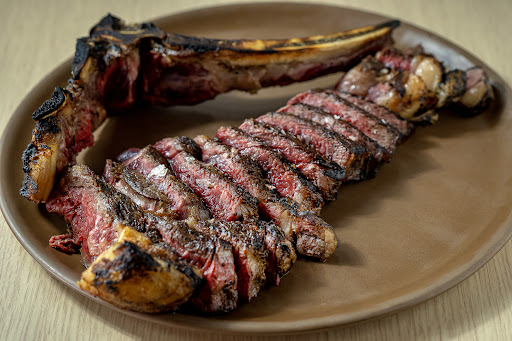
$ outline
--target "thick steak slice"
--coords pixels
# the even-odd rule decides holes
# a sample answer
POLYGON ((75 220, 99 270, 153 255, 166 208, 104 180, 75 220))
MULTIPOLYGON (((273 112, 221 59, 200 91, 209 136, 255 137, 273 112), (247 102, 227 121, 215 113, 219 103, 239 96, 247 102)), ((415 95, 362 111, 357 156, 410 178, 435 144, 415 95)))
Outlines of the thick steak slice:
MULTIPOLYGON (((282 228, 284 235, 295 244, 298 252, 305 256, 321 259, 326 259, 337 247, 338 241, 330 225, 315 215, 309 212, 297 212, 298 204, 287 198, 281 198, 264 177, 259 167, 250 159, 240 154, 237 149, 232 149, 215 140, 210 139, 206 136, 196 136, 195 141, 201 146, 201 154, 204 161, 214 166, 223 172, 239 185, 259 200, 259 209, 262 216, 273 221, 282 228)), ((274 231, 267 236, 279 237, 278 233, 274 231)), ((268 250, 272 249, 267 245, 268 250)))
POLYGON ((310 182, 304 178, 286 161, 268 147, 251 136, 236 128, 232 127, 220 127, 217 132, 216 136, 224 144, 237 149, 241 154, 246 156, 253 160, 262 168, 270 182, 281 196, 290 198, 296 201, 300 206, 300 210, 311 211, 318 215, 324 203, 322 195, 319 189, 310 182))
POLYGON ((140 173, 159 188, 170 199, 173 204, 173 208, 178 214, 180 219, 186 219, 192 224, 201 220, 206 220, 211 218, 211 214, 202 201, 192 190, 176 178, 166 158, 161 155, 157 150, 150 146, 144 148, 130 158, 123 161, 123 165, 135 170, 140 173))
POLYGON ((151 182, 138 172, 117 162, 111 160, 107 160, 102 178, 108 183, 113 186, 119 191, 132 199, 141 209, 153 212, 159 214, 166 214, 178 219, 178 214, 173 208, 173 204, 171 200, 151 182))
POLYGON ((393 127, 401 133, 403 137, 407 136, 412 132, 414 128, 413 124, 390 110, 383 106, 377 104, 368 100, 366 100, 361 97, 340 91, 336 91, 337 95, 369 113, 383 121, 383 123, 387 124, 393 127))
POLYGON ((177 154, 170 162, 173 170, 178 178, 189 187, 204 201, 214 217, 219 220, 224 221, 245 221, 258 218, 257 200, 244 190, 238 186, 227 177, 212 166, 206 164, 198 160, 188 153, 183 151, 177 154))
POLYGON ((159 231, 164 242, 172 246, 176 251, 186 262, 194 265, 201 269, 206 282, 192 298, 192 302, 197 309, 206 312, 224 312, 233 310, 237 306, 238 298, 236 270, 232 246, 226 241, 201 232, 191 228, 183 221, 174 220, 167 217, 146 212, 146 222, 159 231))
POLYGON ((267 251, 262 237, 254 230, 248 227, 245 223, 239 222, 225 222, 213 221, 199 222, 194 228, 204 233, 212 235, 227 241, 233 246, 233 252, 237 274, 238 286, 238 291, 240 298, 247 302, 255 298, 266 282, 267 251))
POLYGON ((69 234, 54 236, 50 239, 50 246, 54 247, 68 253, 74 253, 80 250, 83 264, 87 267, 117 239, 119 222, 124 222, 139 232, 146 232, 144 215, 132 201, 104 182, 86 166, 78 164, 68 168, 64 172, 56 188, 50 196, 46 204, 47 211, 61 214, 70 227, 69 234))
POLYGON ((88 267, 99 255, 113 244, 124 226, 128 226, 147 235, 154 242, 164 242, 172 246, 176 253, 184 262, 197 266, 203 273, 205 283, 193 297, 195 307, 206 312, 230 311, 237 306, 237 279, 231 245, 224 241, 191 229, 184 222, 175 220, 168 216, 155 214, 151 212, 142 212, 132 200, 102 180, 84 165, 74 165, 66 170, 58 186, 47 203, 47 211, 61 214, 71 227, 71 232, 64 236, 76 246, 82 248, 82 262, 88 267))
POLYGON ((320 108, 305 104, 298 103, 291 105, 287 105, 277 111, 295 115, 304 119, 308 119, 329 129, 343 136, 348 139, 364 146, 373 156, 378 162, 384 161, 389 162, 391 157, 385 153, 385 149, 376 142, 368 137, 358 129, 346 121, 342 120, 337 117, 330 114, 320 108))
POLYGON ((344 169, 334 162, 319 153, 313 148, 307 145, 292 135, 268 125, 250 119, 245 121, 239 128, 241 130, 263 142, 272 149, 280 154, 289 162, 293 165, 309 180, 321 190, 325 200, 332 200, 336 199, 339 187, 346 176, 344 169))
POLYGON ((346 170, 347 180, 361 180, 374 175, 376 164, 371 154, 362 146, 354 143, 342 136, 324 127, 309 120, 303 119, 294 115, 276 112, 266 114, 257 118, 256 121, 280 128, 296 136, 308 144, 313 146, 318 152, 334 161, 346 170))
POLYGON ((397 145, 402 136, 397 130, 390 126, 385 124, 379 119, 342 98, 333 91, 321 90, 310 90, 295 96, 287 102, 290 104, 301 103, 319 107, 333 115, 342 119, 348 122, 360 130, 366 135, 384 147, 389 155, 393 155, 397 145))
POLYGON ((169 160, 173 158, 177 154, 182 151, 185 151, 197 158, 200 152, 199 148, 193 140, 186 136, 178 136, 176 137, 167 137, 157 142, 152 146, 158 151, 169 160))
POLYGON ((286 237, 278 225, 270 222, 259 220, 258 221, 248 222, 245 226, 255 231, 263 240, 268 253, 267 257, 266 274, 267 282, 272 284, 279 285, 282 277, 286 275, 291 269, 297 258, 293 245, 286 237))

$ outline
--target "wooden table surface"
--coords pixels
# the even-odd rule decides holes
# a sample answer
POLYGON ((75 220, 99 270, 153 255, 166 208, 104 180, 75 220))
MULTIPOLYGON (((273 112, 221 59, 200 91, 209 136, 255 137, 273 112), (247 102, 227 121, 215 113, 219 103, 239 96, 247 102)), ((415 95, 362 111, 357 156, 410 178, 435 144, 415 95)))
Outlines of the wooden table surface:
MULTIPOLYGON (((29 255, 15 238, 2 216, 0 220, 0 289, 0 340, 89 340, 143 339, 148 340, 177 339, 182 340, 254 340, 307 340, 359 339, 364 340, 420 340, 425 339, 504 340, 512 338, 512 271, 509 261, 512 257, 512 245, 510 241, 494 258, 473 275, 452 289, 422 304, 380 319, 366 322, 353 326, 295 336, 234 336, 171 328, 139 320, 98 304, 70 289, 54 278, 29 255)), ((54 0, 34 1, 25 0, 9 1, 3 0, 0 12, 0 128, 2 132, 14 111, 33 86, 47 74, 73 54, 75 39, 85 34, 90 26, 109 11, 132 22, 151 19, 162 15, 217 4, 214 0, 176 1, 151 0, 137 1, 107 1, 103 0, 75 1, 54 0)), ((508 0, 468 1, 446 1, 442 0, 416 1, 391 0, 387 1, 369 0, 363 2, 339 0, 325 3, 358 8, 401 19, 432 31, 460 45, 480 58, 504 78, 508 84, 512 84, 512 67, 510 63, 512 27, 512 2, 508 0)))

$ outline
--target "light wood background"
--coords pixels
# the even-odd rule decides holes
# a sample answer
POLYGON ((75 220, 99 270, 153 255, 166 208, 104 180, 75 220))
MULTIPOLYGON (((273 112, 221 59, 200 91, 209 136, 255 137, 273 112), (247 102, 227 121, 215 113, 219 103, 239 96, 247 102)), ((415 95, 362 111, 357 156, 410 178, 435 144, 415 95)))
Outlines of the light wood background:
MULTIPOLYGON (((437 297, 417 306, 390 316, 349 327, 294 336, 234 336, 170 328, 139 320, 100 305, 66 287, 44 270, 23 248, 13 235, 3 218, 0 219, 0 340, 129 340, 134 339, 157 340, 323 340, 346 339, 369 340, 460 340, 512 340, 512 242, 508 243, 491 261, 468 279, 437 297)), ((91 0, 87 1, 43 0, 39 1, 19 0, 14 1, 0 0, 0 130, 3 131, 10 117, 22 100, 36 83, 74 53, 75 38, 85 35, 91 25, 109 11, 130 21, 141 21, 176 12, 233 1, 196 0, 192 1, 175 0, 113 1, 91 0)), ((425 1, 380 0, 352 1, 338 0, 323 2, 358 8, 401 19, 432 31, 460 45, 480 58, 503 77, 508 84, 512 84, 511 45, 512 29, 512 0, 464 1, 434 0, 425 1)))

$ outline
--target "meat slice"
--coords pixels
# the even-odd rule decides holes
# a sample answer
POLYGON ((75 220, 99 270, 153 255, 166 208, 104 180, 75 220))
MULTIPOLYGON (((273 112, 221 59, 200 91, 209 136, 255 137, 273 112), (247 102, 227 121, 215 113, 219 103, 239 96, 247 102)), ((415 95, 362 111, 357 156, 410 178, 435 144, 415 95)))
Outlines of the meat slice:
POLYGON ((113 186, 119 191, 132 199, 141 209, 151 211, 158 214, 164 214, 169 215, 175 218, 179 217, 177 213, 173 208, 173 203, 167 196, 141 174, 121 164, 111 160, 107 160, 102 178, 108 183, 113 186))
POLYGON ((318 215, 324 203, 322 195, 319 189, 310 182, 302 177, 289 163, 284 160, 276 153, 266 146, 249 135, 238 129, 233 127, 220 127, 217 132, 216 136, 223 143, 238 150, 242 154, 252 159, 262 168, 270 182, 281 196, 290 198, 296 201, 299 205, 301 210, 311 211, 318 215))
POLYGON ((280 228, 272 222, 259 220, 246 223, 246 227, 255 231, 262 238, 267 250, 266 278, 268 283, 279 285, 282 277, 286 275, 291 269, 297 258, 293 245, 286 237, 280 228))
POLYGON ((173 158, 177 154, 182 151, 185 151, 192 155, 192 156, 197 157, 200 153, 199 147, 197 145, 193 140, 186 136, 178 136, 176 137, 167 137, 157 142, 152 146, 157 150, 164 156, 169 160, 173 158))
POLYGON ((55 236, 50 239, 50 246, 68 253, 81 252, 81 261, 87 267, 104 251, 115 241, 119 232, 116 227, 119 227, 118 221, 124 222, 139 232, 146 232, 144 216, 130 199, 123 195, 118 195, 118 191, 104 182, 85 165, 75 165, 65 170, 59 182, 46 203, 47 211, 61 214, 70 227, 69 233, 59 236, 55 236))
POLYGON ((227 312, 236 308, 238 301, 237 281, 236 268, 231 244, 223 240, 190 228, 185 222, 146 212, 146 222, 159 231, 164 242, 172 246, 181 257, 189 263, 201 269, 206 282, 191 299, 195 308, 205 312, 227 312))
POLYGON ((374 175, 376 165, 371 154, 362 146, 354 143, 342 136, 324 127, 309 120, 303 119, 294 115, 276 112, 266 114, 257 118, 256 121, 280 128, 296 136, 308 144, 313 146, 317 151, 335 162, 345 169, 348 180, 361 180, 374 175))
POLYGON ((413 124, 385 107, 364 99, 358 96, 343 92, 336 92, 337 95, 383 121, 383 123, 387 124, 393 127, 401 133, 403 137, 410 135, 414 128, 413 124))
MULTIPOLYGON (((338 242, 331 226, 317 216, 307 211, 301 212, 297 210, 298 204, 287 198, 281 198, 264 177, 260 169, 254 161, 245 156, 240 154, 238 150, 226 146, 203 135, 195 138, 200 147, 203 161, 213 165, 223 172, 239 185, 259 200, 259 209, 262 216, 275 222, 282 230, 285 236, 293 242, 299 254, 323 260, 330 256, 337 246, 338 242)), ((267 233, 271 243, 276 246, 275 237, 281 238, 280 233, 273 229, 271 234, 267 233)), ((272 250, 277 248, 271 247, 267 245, 267 249, 272 250)), ((276 254, 284 251, 277 250, 276 254)), ((282 258, 276 257, 277 261, 282 258)))
POLYGON ((67 168, 57 187, 46 204, 48 211, 61 214, 71 227, 71 231, 65 236, 81 250, 84 265, 89 266, 102 252, 106 250, 117 240, 122 228, 128 226, 148 236, 154 242, 164 242, 171 246, 184 261, 201 269, 205 282, 192 299, 196 308, 206 312, 228 311, 235 308, 238 300, 237 281, 231 245, 226 242, 189 228, 185 222, 175 220, 168 216, 155 214, 151 212, 142 212, 132 200, 102 180, 84 165, 77 165, 67 168))
POLYGON ((227 241, 233 246, 233 252, 237 274, 238 286, 238 291, 240 298, 247 302, 255 298, 266 281, 267 253, 263 239, 256 231, 240 222, 224 222, 214 220, 206 222, 199 222, 194 228, 204 233, 212 235, 227 241))
POLYGON ((203 163, 195 158, 187 152, 182 151, 174 156, 170 162, 173 170, 178 178, 189 187, 204 201, 214 217, 219 220, 224 221, 245 221, 258 218, 257 206, 258 204, 257 200, 234 183, 222 173, 213 167, 203 163))
MULTIPOLYGON (((195 224, 194 228, 202 232, 228 241, 234 248, 235 263, 237 271, 239 294, 248 301, 256 296, 260 288, 265 282, 266 252, 264 248, 262 238, 250 229, 244 234, 242 230, 243 226, 235 224, 222 224, 218 222, 211 221, 195 224)), ((108 160, 105 168, 104 177, 107 181, 135 202, 140 208, 159 214, 166 214, 170 211, 172 216, 177 215, 170 207, 169 199, 151 183, 139 173, 112 161, 108 160)))
POLYGON ((301 118, 310 120, 327 128, 343 136, 348 139, 364 146, 373 156, 378 162, 384 161, 389 162, 391 157, 385 153, 385 149, 373 140, 349 123, 330 114, 320 108, 305 104, 297 103, 292 105, 288 105, 278 110, 278 112, 283 112, 301 117, 301 118))
POLYGON ((286 132, 258 122, 252 119, 246 121, 238 128, 252 136, 257 138, 275 151, 279 152, 286 160, 292 164, 309 180, 319 188, 322 192, 324 199, 328 200, 332 200, 336 199, 339 187, 346 176, 344 169, 334 162, 321 155, 317 151, 286 132))
POLYGON ((401 134, 395 129, 383 123, 376 117, 345 100, 338 95, 334 91, 324 90, 311 90, 297 95, 288 101, 288 104, 300 103, 307 104, 319 107, 330 113, 350 123, 361 131, 366 135, 384 147, 389 155, 393 155, 397 145, 401 138, 401 134))
POLYGON ((173 205, 173 209, 178 213, 180 219, 186 219, 192 224, 201 220, 206 220, 211 218, 211 214, 201 199, 188 187, 176 178, 166 158, 161 155, 157 150, 150 146, 148 146, 139 151, 138 153, 122 162, 126 166, 137 171, 158 187, 171 201, 173 205))

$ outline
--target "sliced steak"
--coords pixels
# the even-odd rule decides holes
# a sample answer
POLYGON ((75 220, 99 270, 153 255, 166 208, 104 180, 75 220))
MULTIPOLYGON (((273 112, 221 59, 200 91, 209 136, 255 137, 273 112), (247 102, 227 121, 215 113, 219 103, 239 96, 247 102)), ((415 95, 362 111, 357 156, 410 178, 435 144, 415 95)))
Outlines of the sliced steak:
POLYGON ((268 125, 250 119, 245 121, 239 128, 241 130, 265 143, 269 147, 283 156, 286 160, 292 164, 309 180, 319 188, 322 192, 324 199, 329 200, 335 200, 340 186, 346 175, 344 169, 334 162, 328 159, 319 153, 313 148, 307 145, 292 135, 268 125))
POLYGON ((141 209, 153 212, 159 214, 166 214, 178 219, 178 214, 173 208, 173 204, 171 200, 151 182, 138 172, 117 162, 111 160, 107 160, 102 178, 108 183, 113 186, 119 191, 132 199, 141 209))
POLYGON ((164 242, 172 246, 176 251, 186 262, 194 265, 201 269, 206 282, 191 299, 195 307, 204 312, 225 312, 233 310, 237 306, 238 298, 236 270, 232 246, 226 241, 201 232, 191 228, 183 221, 173 220, 166 216, 157 215, 150 212, 145 212, 147 224, 158 230, 164 242))
POLYGON ((200 154, 199 148, 193 140, 186 136, 178 136, 176 137, 167 137, 157 142, 152 146, 158 151, 169 160, 173 158, 177 154, 182 151, 186 151, 193 156, 196 157, 200 154))
POLYGON ((240 298, 247 302, 255 298, 266 282, 267 253, 263 239, 256 231, 246 226, 246 224, 241 222, 223 222, 214 220, 206 222, 199 222, 194 228, 204 233, 212 235, 227 241, 233 246, 233 252, 237 274, 238 286, 238 291, 240 298))
POLYGON ((308 119, 329 129, 343 136, 348 139, 364 146, 373 156, 378 162, 384 161, 388 162, 390 161, 389 156, 385 154, 385 149, 376 142, 367 136, 348 122, 340 119, 328 113, 320 108, 305 104, 297 103, 292 105, 288 105, 278 110, 278 112, 283 112, 295 115, 304 119, 308 119))
POLYGON ((308 144, 313 146, 318 152, 334 161, 346 170, 347 180, 361 180, 374 175, 376 164, 371 154, 363 146, 356 144, 342 136, 310 120, 304 119, 288 113, 267 113, 257 118, 256 121, 280 128, 296 136, 308 144))
POLYGON ((186 219, 193 225, 198 221, 210 219, 212 215, 200 198, 188 187, 176 178, 166 158, 161 155, 157 150, 150 146, 148 146, 139 151, 138 153, 122 162, 126 166, 137 171, 158 187, 173 203, 173 208, 178 214, 180 219, 186 219))
POLYGON ((300 103, 307 104, 321 108, 333 115, 342 119, 348 122, 360 130, 366 135, 378 143, 385 148, 388 155, 393 155, 397 145, 401 138, 401 134, 395 129, 390 126, 383 123, 377 118, 369 113, 361 109, 337 95, 334 91, 322 90, 310 90, 295 96, 287 102, 289 104, 300 103))
POLYGON ((342 98, 362 109, 376 117, 380 119, 384 123, 389 125, 393 127, 401 133, 403 137, 410 135, 414 128, 413 124, 385 107, 351 94, 337 91, 336 94, 342 98))
POLYGON ((280 228, 272 222, 268 222, 260 220, 257 221, 249 222, 245 226, 255 231, 263 240, 268 253, 267 257, 266 274, 267 282, 272 284, 279 285, 282 277, 286 275, 291 269, 297 258, 293 245, 286 237, 280 228))
POLYGON ((68 253, 81 252, 82 263, 87 267, 104 251, 115 241, 119 232, 116 228, 118 221, 124 222, 139 232, 146 232, 144 216, 132 201, 104 182, 85 165, 75 165, 65 170, 56 188, 50 196, 46 204, 47 211, 61 214, 70 227, 69 233, 59 236, 55 236, 50 239, 50 246, 68 253))
MULTIPOLYGON (((322 259, 329 257, 338 245, 337 239, 330 225, 315 215, 309 212, 297 212, 298 204, 287 198, 281 198, 272 186, 267 182, 258 166, 250 159, 240 154, 237 149, 232 149, 220 143, 205 136, 196 136, 195 141, 201 146, 201 154, 204 161, 213 165, 223 172, 239 185, 259 200, 259 209, 262 216, 273 221, 282 228, 284 235, 291 240, 301 255, 322 259), (312 243, 315 237, 319 239, 312 243)), ((274 238, 277 232, 270 234, 274 238)))
POLYGON ((164 242, 170 245, 184 261, 201 269, 206 282, 193 297, 194 306, 205 312, 229 311, 236 307, 238 298, 237 287, 237 280, 231 245, 224 241, 191 229, 184 222, 175 220, 165 215, 158 215, 148 211, 142 212, 132 200, 102 180, 84 165, 75 165, 66 170, 47 204, 48 211, 61 214, 71 227, 71 232, 65 236, 82 251, 82 262, 87 266, 116 241, 120 232, 119 227, 128 226, 147 235, 154 242, 164 242))
POLYGON ((227 177, 212 166, 206 164, 198 160, 188 153, 183 151, 175 155, 170 162, 173 170, 178 178, 189 187, 204 201, 214 217, 219 220, 224 221, 245 221, 258 218, 257 201, 254 197, 238 186, 227 177))
POLYGON ((300 206, 301 210, 311 211, 318 215, 324 203, 320 190, 309 181, 304 178, 286 161, 268 147, 251 136, 236 128, 232 127, 220 127, 217 132, 217 137, 225 144, 238 150, 241 154, 246 156, 253 160, 262 168, 270 182, 281 196, 290 198, 296 201, 300 206))

